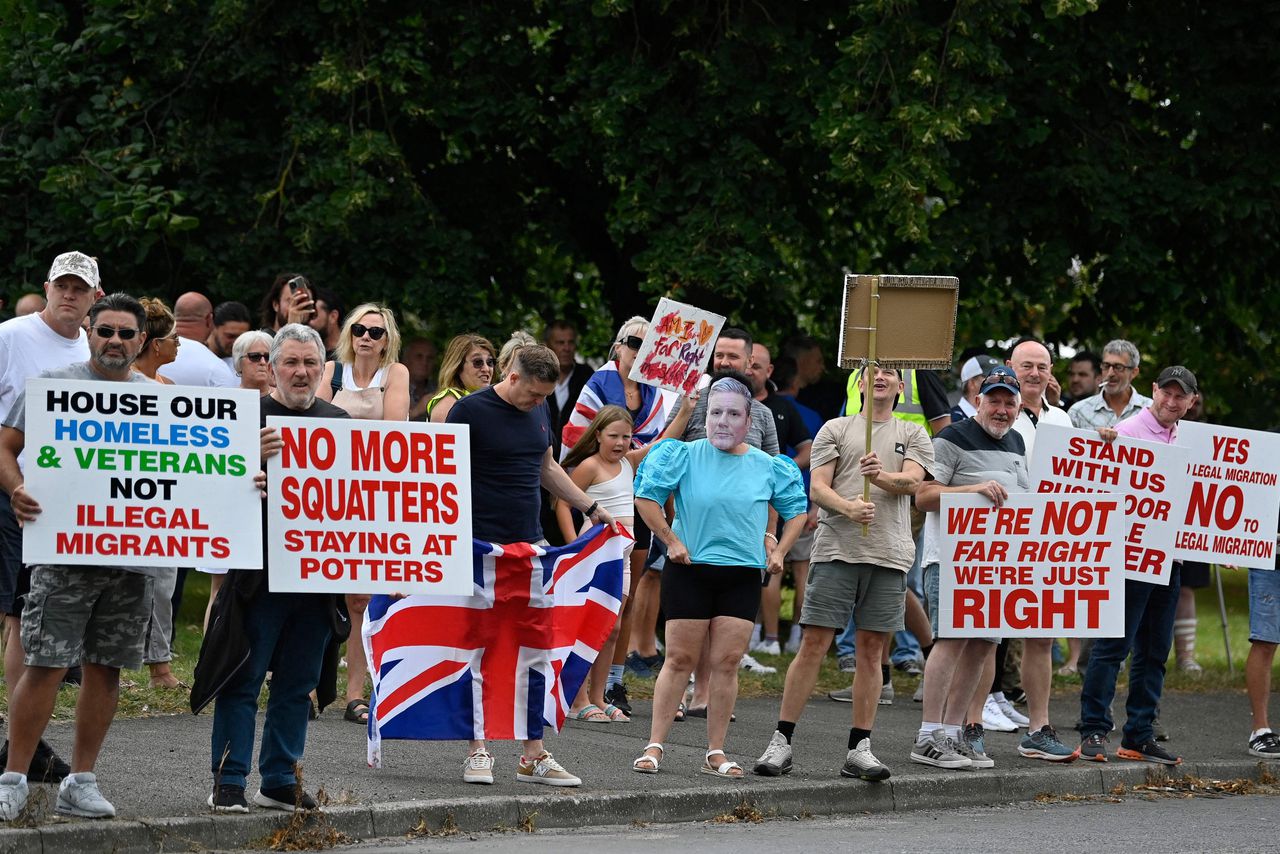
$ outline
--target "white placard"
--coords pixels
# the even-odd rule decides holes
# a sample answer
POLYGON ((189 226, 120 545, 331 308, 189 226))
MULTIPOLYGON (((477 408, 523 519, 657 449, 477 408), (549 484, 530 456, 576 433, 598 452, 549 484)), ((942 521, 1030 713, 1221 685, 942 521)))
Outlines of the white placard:
POLYGON ((1122 436, 1109 443, 1102 440, 1096 431, 1045 424, 1036 431, 1036 453, 1029 469, 1034 492, 1058 494, 1088 492, 1121 493, 1126 520, 1123 545, 1126 577, 1131 580, 1167 585, 1174 556, 1173 547, 1187 500, 1190 483, 1184 476, 1188 451, 1179 446, 1137 440, 1122 436))
POLYGON ((471 595, 473 584, 469 429, 467 425, 268 416, 266 425, 279 429, 285 448, 268 462, 268 566, 271 591, 414 594, 471 595))
POLYGON ((259 396, 256 391, 119 382, 34 378, 26 385, 24 486, 43 508, 38 518, 24 526, 23 559, 25 563, 160 567, 189 566, 260 569, 262 565, 262 530, 256 511, 260 496, 252 480, 259 469, 259 396), (247 521, 244 512, 246 505, 256 510, 247 521))
POLYGON ((661 297, 630 372, 629 379, 688 395, 694 391, 711 360, 716 340, 726 318, 690 305, 661 297))
POLYGON ((1280 434, 1186 421, 1178 424, 1177 444, 1188 449, 1186 476, 1189 482, 1189 494, 1174 548, 1174 556, 1181 559, 1219 563, 1251 568, 1274 569, 1277 514, 1280 508, 1280 434))
POLYGON ((939 636, 944 637, 1118 637, 1124 635, 1124 590, 1123 555, 1120 542, 1124 532, 1123 496, 1097 493, 1062 496, 1014 493, 997 509, 985 497, 974 494, 943 494, 941 500, 939 636))

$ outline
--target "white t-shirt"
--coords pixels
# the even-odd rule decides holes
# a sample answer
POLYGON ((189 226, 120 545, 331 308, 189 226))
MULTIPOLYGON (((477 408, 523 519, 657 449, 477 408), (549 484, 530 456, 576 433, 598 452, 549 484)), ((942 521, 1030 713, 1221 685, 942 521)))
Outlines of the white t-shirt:
POLYGON ((1058 407, 1043 402, 1041 412, 1037 420, 1034 424, 1025 409, 1020 410, 1019 414, 1013 425, 1013 429, 1021 435, 1026 447, 1026 459, 1030 469, 1034 447, 1036 430, 1039 425, 1048 424, 1060 426, 1073 427, 1072 421, 1067 413, 1058 407))
POLYGON ((82 329, 74 339, 66 338, 54 331, 37 312, 0 323, 0 421, 7 418, 17 397, 24 392, 27 380, 46 371, 58 369, 77 362, 86 362, 89 358, 87 335, 82 329))
POLYGON ((203 343, 182 336, 175 361, 158 369, 158 373, 176 384, 201 387, 239 387, 241 381, 222 359, 217 356, 203 343))

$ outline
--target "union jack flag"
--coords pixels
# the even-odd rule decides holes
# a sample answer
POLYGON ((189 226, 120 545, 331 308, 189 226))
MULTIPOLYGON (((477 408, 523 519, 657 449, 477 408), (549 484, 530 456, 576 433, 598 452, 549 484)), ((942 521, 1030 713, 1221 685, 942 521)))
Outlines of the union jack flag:
POLYGON ((363 641, 373 680, 369 715, 368 764, 381 768, 381 739, 453 740, 541 738, 544 726, 557 732, 590 667, 612 629, 621 605, 622 554, 628 534, 597 526, 569 545, 555 548, 519 543, 503 546, 474 540, 473 594, 469 596, 414 595, 396 601, 385 595, 374 596, 367 609, 363 641))
MULTIPOLYGON (((616 361, 610 361, 601 366, 585 384, 562 430, 561 459, 566 456, 604 405, 614 402, 626 409, 626 391, 616 361)), ((635 420, 633 427, 632 448, 641 448, 655 441, 665 428, 662 392, 654 386, 641 383, 639 389, 641 400, 639 414, 633 413, 635 420)))

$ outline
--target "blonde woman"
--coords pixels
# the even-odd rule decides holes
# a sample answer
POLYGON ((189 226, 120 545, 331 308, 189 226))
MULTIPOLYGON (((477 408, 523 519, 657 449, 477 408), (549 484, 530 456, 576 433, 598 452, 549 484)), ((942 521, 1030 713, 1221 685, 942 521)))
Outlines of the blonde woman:
POLYGON ((486 338, 474 333, 465 333, 452 338, 441 361, 438 382, 439 390, 428 402, 426 410, 428 420, 434 423, 445 423, 449 412, 457 400, 473 392, 487 387, 491 384, 497 362, 495 348, 486 338))
MULTIPOLYGON (((336 352, 337 360, 327 362, 317 396, 343 409, 354 419, 407 421, 409 406, 409 370, 398 362, 400 338, 394 315, 384 306, 367 303, 358 306, 347 316, 339 336, 336 352)), ((351 633, 346 652, 347 675, 345 720, 364 725, 368 719, 368 701, 365 695, 367 668, 361 637, 364 615, 370 596, 363 594, 347 594, 345 598, 351 622, 351 633)))

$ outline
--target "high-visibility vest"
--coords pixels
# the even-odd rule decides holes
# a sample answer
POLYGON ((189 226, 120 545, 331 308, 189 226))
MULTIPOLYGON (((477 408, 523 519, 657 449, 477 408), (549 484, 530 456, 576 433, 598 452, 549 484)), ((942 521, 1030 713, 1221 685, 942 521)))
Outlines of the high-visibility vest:
MULTIPOLYGON (((894 409, 894 416, 918 424, 929 433, 929 423, 924 413, 919 395, 919 390, 915 380, 915 369, 906 369, 899 372, 904 388, 894 409)), ((862 403, 861 386, 862 373, 860 368, 850 374, 847 385, 847 398, 844 409, 844 415, 854 415, 860 412, 862 403)))

